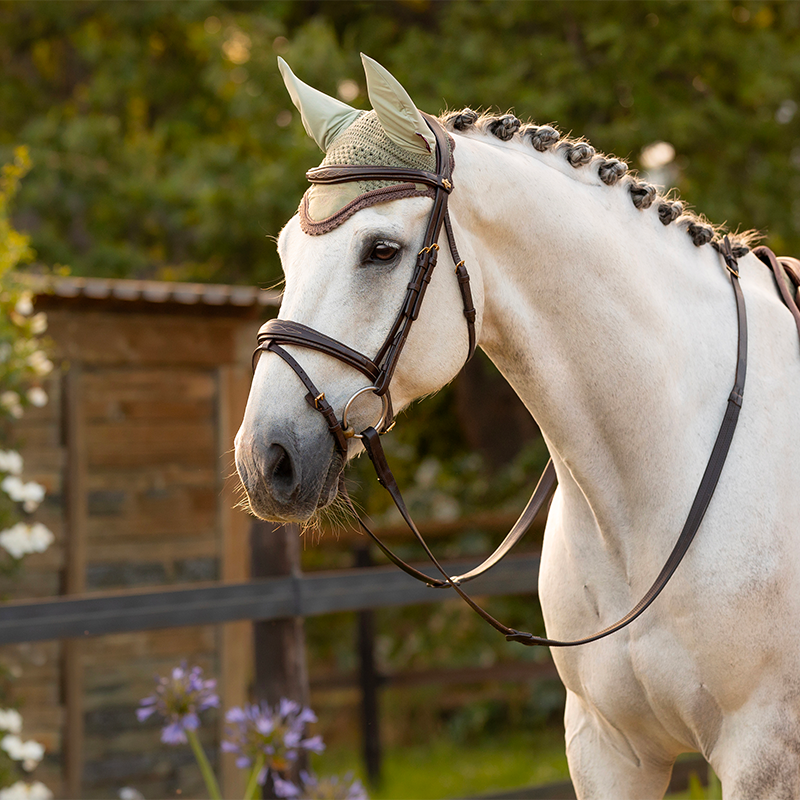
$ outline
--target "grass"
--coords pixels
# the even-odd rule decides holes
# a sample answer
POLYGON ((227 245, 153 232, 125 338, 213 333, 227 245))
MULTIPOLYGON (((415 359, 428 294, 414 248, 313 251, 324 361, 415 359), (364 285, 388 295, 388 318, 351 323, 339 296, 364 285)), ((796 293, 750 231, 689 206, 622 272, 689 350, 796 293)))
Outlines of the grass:
MULTIPOLYGON (((460 744, 447 737, 438 737, 426 744, 386 749, 383 756, 383 779, 380 787, 367 787, 370 800, 443 800, 476 796, 493 791, 509 790, 569 780, 562 730, 542 729, 527 732, 518 731, 486 737, 472 743, 460 744)), ((341 747, 330 749, 313 760, 312 766, 319 775, 353 773, 366 784, 360 753, 349 748, 341 747)), ((687 791, 668 795, 669 800, 719 800, 722 796, 718 778, 709 767, 709 785, 704 787, 695 775, 687 791)))
MULTIPOLYGON (((460 744, 443 737, 426 744, 385 750, 383 760, 383 780, 379 787, 368 789, 371 800, 441 800, 445 798, 469 797, 491 791, 511 789, 565 780, 569 778, 562 734, 559 730, 539 730, 528 732, 516 732, 486 737, 479 742, 460 744)), ((364 780, 359 753, 349 749, 331 749, 315 759, 313 765, 318 774, 340 774, 350 771, 364 780)))

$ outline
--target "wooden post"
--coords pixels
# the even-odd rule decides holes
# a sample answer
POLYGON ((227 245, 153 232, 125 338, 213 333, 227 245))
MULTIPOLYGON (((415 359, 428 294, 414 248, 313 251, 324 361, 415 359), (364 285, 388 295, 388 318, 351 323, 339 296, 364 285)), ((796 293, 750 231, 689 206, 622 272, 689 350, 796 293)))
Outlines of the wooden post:
MULTIPOLYGON (((250 383, 250 366, 227 365, 219 368, 217 375, 218 407, 218 449, 220 460, 221 491, 219 516, 221 580, 226 583, 247 581, 249 573, 250 550, 248 538, 250 519, 244 510, 235 508, 240 498, 239 480, 236 476, 232 450, 234 437, 242 418, 250 383)), ((220 672, 219 691, 222 709, 226 710, 236 706, 242 707, 248 700, 248 686, 252 676, 252 624, 247 620, 220 625, 218 631, 220 672)), ((224 797, 242 797, 245 791, 246 772, 236 767, 236 754, 222 753, 220 757, 220 774, 221 790, 224 797)), ((220 714, 219 727, 220 741, 224 735, 225 723, 224 714, 220 714)))
MULTIPOLYGON (((64 590, 66 594, 84 593, 86 589, 86 527, 88 512, 85 419, 82 403, 82 370, 80 364, 73 362, 63 378, 63 424, 62 429, 63 443, 66 453, 63 478, 63 489, 65 505, 66 556, 64 590)), ((75 800, 83 796, 82 789, 84 731, 84 681, 83 642, 79 639, 62 640, 63 691, 65 708, 65 723, 62 755, 66 797, 75 800)))
MULTIPOLYGON (((369 783, 375 788, 380 784, 381 776, 382 751, 380 737, 379 704, 378 692, 380 685, 380 676, 376 669, 374 654, 375 635, 374 612, 368 609, 358 612, 358 648, 361 696, 362 750, 369 783)), ((371 567, 370 549, 368 545, 355 548, 356 567, 371 567)))
MULTIPOLYGON (((254 622, 255 679, 254 694, 256 699, 274 705, 283 697, 309 706, 310 694, 303 617, 254 622)), ((283 525, 254 519, 251 525, 251 572, 253 579, 281 575, 301 576, 299 532, 296 525, 283 525)), ((306 767, 305 758, 293 766, 292 775, 296 781, 299 770, 306 767)), ((262 796, 267 799, 276 797, 268 781, 262 796)))

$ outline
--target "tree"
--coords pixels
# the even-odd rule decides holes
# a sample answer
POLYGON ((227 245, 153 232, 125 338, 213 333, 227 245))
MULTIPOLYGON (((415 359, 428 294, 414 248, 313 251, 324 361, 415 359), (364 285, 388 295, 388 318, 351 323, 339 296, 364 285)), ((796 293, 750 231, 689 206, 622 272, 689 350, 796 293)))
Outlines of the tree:
POLYGON ((206 0, 189 4, 120 2, 0 3, 0 106, 3 110, 0 149, 24 143, 30 148, 35 166, 20 196, 16 220, 46 263, 68 263, 77 274, 179 278, 269 284, 280 278, 279 265, 270 240, 293 212, 306 186, 303 173, 321 157, 304 134, 275 68, 275 54, 284 55, 307 82, 359 105, 366 103, 358 50, 374 54, 403 81, 419 105, 429 111, 466 105, 507 109, 587 136, 597 147, 638 161, 643 148, 657 140, 669 140, 677 152, 672 175, 686 199, 714 221, 767 230, 770 244, 782 252, 800 252, 800 216, 791 201, 800 187, 800 116, 792 93, 800 78, 800 5, 775 2, 546 2, 427 2, 228 2, 206 0))

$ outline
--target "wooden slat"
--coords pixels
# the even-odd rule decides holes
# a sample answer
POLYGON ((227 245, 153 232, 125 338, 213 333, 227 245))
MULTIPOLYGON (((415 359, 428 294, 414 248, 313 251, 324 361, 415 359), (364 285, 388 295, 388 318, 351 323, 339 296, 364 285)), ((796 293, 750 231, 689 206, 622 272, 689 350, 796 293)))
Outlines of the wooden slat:
MULTIPOLYGON (((218 413, 218 438, 217 449, 219 454, 221 483, 219 495, 219 545, 221 561, 221 578, 224 583, 245 582, 250 575, 249 552, 249 535, 250 519, 244 511, 235 507, 240 498, 232 451, 234 437, 242 418, 250 383, 250 371, 247 366, 222 366, 217 373, 218 413)), ((248 686, 252 675, 253 643, 252 623, 247 620, 225 623, 219 627, 221 677, 219 688, 223 708, 245 705, 248 699, 248 686)), ((235 754, 224 752, 221 756, 221 789, 224 797, 242 797, 245 789, 245 775, 235 764, 235 754)), ((224 733, 225 719, 220 714, 220 739, 224 733)))
POLYGON ((57 355, 70 360, 79 359, 85 364, 102 365, 171 365, 180 366, 201 365, 213 368, 236 360, 233 356, 240 322, 235 319, 204 317, 190 318, 182 315, 118 314, 86 310, 79 315, 63 311, 55 311, 50 314, 48 332, 58 347, 57 355))
MULTIPOLYGON (((83 597, 21 603, 8 603, 0 607, 0 644, 79 636, 93 636, 128 631, 218 623, 245 619, 260 620, 310 616, 371 608, 432 603, 455 597, 452 591, 431 589, 391 566, 274 578, 229 585, 212 584, 190 589, 94 593, 83 597)), ((474 596, 495 596, 536 593, 539 561, 538 554, 509 557, 468 586, 474 596)), ((456 574, 475 562, 447 562, 444 569, 456 574)), ((428 564, 417 564, 418 568, 433 575, 428 564)))
MULTIPOLYGON (((65 587, 67 594, 83 594, 86 590, 86 526, 88 513, 86 483, 87 468, 85 419, 82 404, 82 371, 79 363, 73 363, 63 379, 65 465, 64 486, 66 522, 66 566, 65 587)), ((63 670, 65 713, 64 760, 64 774, 66 795, 69 799, 82 797, 83 750, 84 746, 84 686, 83 641, 72 639, 63 643, 63 670)))
MULTIPOLYGON (((426 686, 439 683, 450 684, 479 683, 489 681, 501 681, 518 682, 558 677, 553 661, 549 659, 542 661, 519 661, 497 664, 486 667, 467 667, 410 671, 386 674, 381 674, 379 679, 382 686, 395 687, 426 686)), ((335 675, 316 678, 311 681, 311 690, 319 692, 355 688, 359 687, 359 676, 354 673, 341 675, 335 675)))

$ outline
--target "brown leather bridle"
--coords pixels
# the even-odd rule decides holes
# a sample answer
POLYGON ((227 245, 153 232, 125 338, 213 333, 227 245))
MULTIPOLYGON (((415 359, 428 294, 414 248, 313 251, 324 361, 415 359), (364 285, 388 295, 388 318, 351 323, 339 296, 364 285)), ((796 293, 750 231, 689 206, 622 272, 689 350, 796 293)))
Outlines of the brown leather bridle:
POLYGON ((457 251, 447 208, 448 198, 453 189, 451 164, 445 131, 434 117, 425 117, 436 138, 436 173, 404 168, 342 165, 313 168, 306 173, 310 183, 331 184, 353 181, 391 180, 421 184, 434 188, 433 206, 423 241, 401 308, 381 348, 373 359, 328 336, 300 323, 273 318, 261 327, 252 365, 263 351, 276 353, 292 368, 307 389, 306 401, 324 417, 342 458, 346 459, 349 437, 360 438, 381 482, 389 493, 408 526, 443 579, 432 578, 403 561, 386 546, 362 520, 348 496, 340 478, 340 491, 363 530, 373 539, 388 558, 408 574, 434 588, 452 587, 480 616, 509 639, 529 646, 539 645, 561 647, 585 644, 605 637, 625 627, 645 611, 665 587, 684 556, 703 519, 725 463, 740 412, 746 373, 747 351, 747 325, 744 299, 739 282, 738 264, 727 236, 716 244, 730 275, 736 299, 738 331, 737 361, 734 384, 717 438, 680 536, 656 580, 636 606, 618 622, 590 636, 572 641, 555 640, 510 628, 494 618, 463 591, 460 585, 491 569, 524 535, 556 485, 556 471, 550 459, 524 511, 499 547, 476 568, 459 576, 449 576, 431 551, 411 517, 383 452, 379 437, 391 427, 393 414, 388 389, 412 324, 416 320, 436 263, 440 231, 444 227, 461 292, 470 346, 467 360, 473 356, 476 342, 474 309, 467 270, 457 251), (354 394, 345 405, 341 420, 305 371, 281 345, 295 345, 325 353, 361 372, 372 383, 354 394), (358 396, 369 391, 383 399, 381 421, 359 433, 346 424, 349 407, 358 396))
POLYGON ((289 320, 273 319, 263 325, 258 334, 258 345, 253 359, 262 351, 274 352, 291 366, 308 390, 306 401, 324 416, 342 458, 346 457, 349 438, 363 436, 344 424, 347 410, 361 391, 370 390, 383 400, 383 413, 377 428, 382 434, 392 425, 393 414, 389 390, 390 383, 413 322, 417 319, 425 293, 437 262, 439 233, 444 226, 454 264, 468 330, 468 361, 473 355, 476 345, 475 314, 467 269, 457 251, 447 209, 447 200, 453 188, 449 152, 445 131, 432 117, 427 119, 436 138, 436 173, 403 168, 359 166, 323 166, 307 171, 309 182, 317 184, 332 184, 355 181, 389 180, 426 185, 434 189, 433 205, 423 241, 402 305, 378 353, 372 359, 340 342, 307 326, 289 320), (296 360, 280 346, 287 344, 314 349, 336 358, 365 375, 371 383, 348 400, 341 423, 328 402, 296 360))

